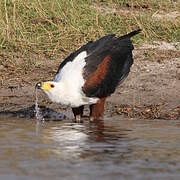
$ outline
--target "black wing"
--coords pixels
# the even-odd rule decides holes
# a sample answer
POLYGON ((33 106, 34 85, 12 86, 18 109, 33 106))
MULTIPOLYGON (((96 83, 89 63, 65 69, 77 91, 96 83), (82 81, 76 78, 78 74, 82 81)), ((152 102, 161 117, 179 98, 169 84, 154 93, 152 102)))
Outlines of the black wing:
POLYGON ((98 49, 93 51, 93 53, 86 58, 86 65, 84 69, 84 77, 86 81, 83 87, 83 90, 87 97, 98 97, 100 98, 109 96, 110 94, 114 92, 118 84, 123 82, 123 81, 128 75, 130 71, 130 68, 133 63, 132 51, 134 48, 130 39, 131 37, 140 32, 140 30, 138 30, 130 33, 124 36, 120 37, 116 37, 114 36, 105 43, 98 49))
POLYGON ((89 41, 88 43, 84 45, 74 52, 69 55, 69 56, 65 58, 63 62, 60 64, 54 79, 56 82, 56 80, 59 81, 56 79, 56 75, 59 74, 59 73, 63 67, 64 67, 66 63, 74 60, 77 55, 84 51, 88 52, 87 53, 87 57, 88 56, 99 49, 101 49, 104 45, 105 44, 116 35, 110 34, 112 35, 109 35, 105 36, 94 42, 93 41, 89 41))

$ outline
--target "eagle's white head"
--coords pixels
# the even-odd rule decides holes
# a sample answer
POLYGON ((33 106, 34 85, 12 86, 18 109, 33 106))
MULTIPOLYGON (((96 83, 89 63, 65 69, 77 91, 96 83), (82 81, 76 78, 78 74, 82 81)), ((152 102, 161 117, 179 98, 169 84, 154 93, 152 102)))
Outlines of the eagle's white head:
POLYGON ((48 97, 52 102, 61 103, 63 104, 62 99, 61 95, 62 97, 64 93, 62 84, 58 82, 50 81, 46 81, 48 82, 40 82, 36 84, 36 88, 39 89, 41 89, 48 97))

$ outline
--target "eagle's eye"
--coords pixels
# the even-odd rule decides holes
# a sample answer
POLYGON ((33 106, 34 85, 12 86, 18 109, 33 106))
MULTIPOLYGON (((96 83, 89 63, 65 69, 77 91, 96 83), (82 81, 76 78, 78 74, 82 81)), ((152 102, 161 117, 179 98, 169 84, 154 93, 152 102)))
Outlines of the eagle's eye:
POLYGON ((49 85, 52 87, 50 88, 54 88, 54 85, 53 84, 49 85))

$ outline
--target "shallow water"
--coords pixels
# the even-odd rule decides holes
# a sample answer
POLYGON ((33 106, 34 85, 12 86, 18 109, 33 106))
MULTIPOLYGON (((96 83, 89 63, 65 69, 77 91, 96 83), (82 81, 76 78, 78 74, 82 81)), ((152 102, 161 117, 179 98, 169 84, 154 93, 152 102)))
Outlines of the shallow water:
POLYGON ((5 180, 50 180, 85 180, 89 179, 92 180, 101 179, 106 180, 133 179, 180 179, 180 121, 165 121, 161 120, 157 121, 131 120, 120 120, 117 118, 111 119, 105 118, 105 122, 93 123, 86 121, 82 124, 76 124, 71 122, 71 120, 66 120, 58 122, 40 122, 35 120, 17 119, 0 119, 0 179, 5 180))

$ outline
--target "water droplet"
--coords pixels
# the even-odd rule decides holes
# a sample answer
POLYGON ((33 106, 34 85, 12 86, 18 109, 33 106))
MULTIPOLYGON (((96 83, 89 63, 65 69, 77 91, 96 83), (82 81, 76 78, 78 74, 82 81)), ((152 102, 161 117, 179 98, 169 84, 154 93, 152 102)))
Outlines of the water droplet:
POLYGON ((38 89, 35 89, 35 116, 37 120, 44 121, 44 118, 42 114, 38 105, 38 89))

